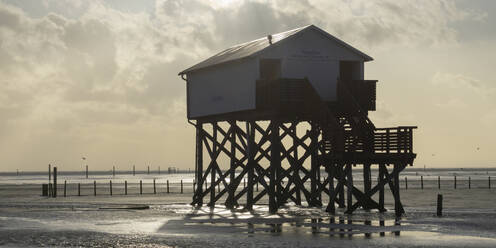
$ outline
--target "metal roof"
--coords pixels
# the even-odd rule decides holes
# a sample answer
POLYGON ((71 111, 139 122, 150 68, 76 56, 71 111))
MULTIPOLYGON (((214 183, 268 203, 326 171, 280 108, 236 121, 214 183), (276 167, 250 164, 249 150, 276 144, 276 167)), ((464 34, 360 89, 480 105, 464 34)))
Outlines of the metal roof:
POLYGON ((249 57, 254 56, 271 46, 283 41, 288 40, 288 38, 305 30, 312 29, 320 32, 328 38, 337 42, 353 52, 364 58, 365 61, 370 61, 374 59, 369 56, 339 39, 333 36, 319 28, 313 25, 311 25, 275 34, 272 35, 272 45, 269 42, 268 37, 261 38, 248 42, 236 45, 225 50, 193 66, 180 72, 179 75, 182 75, 192 71, 213 66, 216 65, 249 57))

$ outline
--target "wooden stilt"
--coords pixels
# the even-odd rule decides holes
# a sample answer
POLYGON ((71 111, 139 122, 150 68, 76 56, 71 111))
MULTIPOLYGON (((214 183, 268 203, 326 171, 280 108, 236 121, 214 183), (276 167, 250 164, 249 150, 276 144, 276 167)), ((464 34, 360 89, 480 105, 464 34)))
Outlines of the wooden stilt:
POLYGON ((277 120, 272 120, 271 124, 271 153, 269 181, 269 212, 273 213, 277 212, 278 207, 276 201, 277 203, 276 180, 276 173, 281 164, 280 157, 280 152, 279 145, 280 147, 279 132, 279 124, 277 120))
POLYGON ((247 166, 248 174, 247 197, 246 209, 251 210, 253 206, 254 202, 253 195, 254 171, 255 148, 255 128, 253 123, 251 122, 247 122, 246 125, 247 136, 248 142, 248 147, 247 151, 248 157, 248 162, 247 166))
POLYGON ((353 204, 352 189, 353 191, 353 181, 352 168, 352 164, 347 164, 348 169, 346 170, 348 171, 347 176, 347 211, 351 213, 351 208, 353 204))
MULTIPOLYGON (((384 205, 384 187, 383 183, 380 187, 379 192, 379 201, 380 211, 385 210, 384 205)), ((378 181, 379 183, 383 181, 384 179, 384 174, 385 166, 384 164, 380 164, 379 167, 379 172, 378 181)))

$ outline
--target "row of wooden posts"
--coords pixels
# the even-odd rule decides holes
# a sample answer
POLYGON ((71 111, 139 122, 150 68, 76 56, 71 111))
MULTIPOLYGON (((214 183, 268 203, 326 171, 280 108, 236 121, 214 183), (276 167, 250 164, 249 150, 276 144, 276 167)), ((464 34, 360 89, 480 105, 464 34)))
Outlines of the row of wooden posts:
MULTIPOLYGON (((43 188, 42 191, 47 190, 47 193, 42 195, 53 197, 57 197, 57 178, 56 174, 57 170, 55 166, 54 168, 53 183, 45 184, 42 186, 47 188, 43 188)), ((93 195, 96 196, 97 194, 97 182, 93 180, 93 195)), ((109 182, 109 193, 112 197, 113 193, 113 183, 111 179, 109 182)), ((65 179, 63 189, 63 196, 66 197, 67 195, 67 182, 65 179)), ((128 184, 126 179, 124 182, 124 194, 128 196, 128 184)), ((153 179, 153 194, 157 194, 157 186, 156 181, 157 180, 153 179)), ((139 182, 139 195, 143 194, 143 183, 141 179, 139 182)), ((180 194, 184 194, 184 187, 183 180, 180 180, 180 194)), ((169 180, 166 180, 166 193, 171 193, 169 180)), ((81 196, 81 183, 78 183, 78 192, 77 196, 81 196)), ((195 192, 196 183, 194 180, 192 187, 195 192)), ((256 190, 258 193, 258 182, 256 185, 256 190)), ((244 184, 246 188, 246 179, 243 180, 244 184)), ((218 185, 218 192, 220 192, 220 185, 218 185)), ((205 182, 205 187, 207 187, 207 182, 205 182)))
MULTIPOLYGON (((454 189, 457 189, 457 176, 454 176, 453 181, 454 184, 453 185, 454 189)), ((420 176, 420 181, 421 189, 424 189, 424 183, 423 176, 420 176)), ((441 189, 441 179, 439 175, 437 179, 438 189, 441 189)), ((488 179, 488 188, 491 189, 491 176, 489 176, 488 179)), ((405 189, 408 189, 408 179, 409 178, 405 177, 405 189)), ((471 177, 468 177, 468 188, 471 189, 471 177)))

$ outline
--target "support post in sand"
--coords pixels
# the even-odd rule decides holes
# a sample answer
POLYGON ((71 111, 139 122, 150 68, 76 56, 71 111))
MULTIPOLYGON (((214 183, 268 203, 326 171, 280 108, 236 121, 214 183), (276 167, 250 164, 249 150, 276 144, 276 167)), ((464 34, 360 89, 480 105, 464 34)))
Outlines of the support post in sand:
POLYGON ((406 176, 405 179, 405 189, 408 189, 408 181, 406 176))
POLYGON ((348 164, 347 167, 348 167, 347 172, 348 170, 347 177, 347 211, 351 212, 351 208, 353 204, 353 200, 352 196, 353 196, 352 192, 353 188, 353 181, 352 168, 352 164, 348 164))
POLYGON ((66 197, 66 194, 67 184, 66 180, 64 180, 64 197, 66 197))
POLYGON ((49 164, 48 167, 49 185, 48 183, 48 197, 51 197, 52 195, 51 177, 51 164, 49 164))
POLYGON ((440 176, 438 176, 438 189, 441 189, 441 185, 440 176))
POLYGON ((127 181, 126 179, 125 184, 125 195, 127 195, 128 194, 127 181))
POLYGON ((421 176, 421 189, 424 189, 423 178, 423 176, 421 176))
POLYGON ((135 176, 135 165, 133 165, 133 176, 135 176))
POLYGON ((94 196, 96 196, 96 179, 94 182, 94 196))
POLYGON ((56 198, 57 196, 57 167, 54 167, 53 170, 53 197, 56 198))
POLYGON ((195 191, 196 182, 195 179, 193 179, 193 182, 192 187, 194 193, 195 191))
MULTIPOLYGON (((181 189, 180 193, 181 192, 182 195, 183 193, 183 180, 181 180, 180 185, 181 189)), ((212 186, 212 185, 211 184, 211 186, 212 186)))
POLYGON ((169 180, 167 180, 166 183, 167 193, 170 193, 169 186, 169 180))
POLYGON ((156 182, 154 178, 153 180, 153 186, 154 194, 156 194, 156 182))
POLYGON ((79 186, 81 186, 79 182, 78 185, 78 196, 81 196, 81 187, 79 186))
POLYGON ((140 180, 140 195, 141 195, 143 191, 142 190, 142 180, 140 180))
POLYGON ((489 175, 488 180, 488 188, 491 189, 491 178, 489 175))
POLYGON ((112 181, 111 179, 109 184, 110 190, 110 196, 114 195, 113 194, 112 189, 112 181))
POLYGON ((458 188, 457 187, 457 178, 458 177, 454 176, 454 189, 458 188))
POLYGON ((88 165, 86 165, 86 179, 88 179, 88 174, 89 176, 88 169, 88 165))
POLYGON ((150 166, 148 166, 147 169, 147 173, 149 176, 150 172, 150 166))
POLYGON ((471 177, 469 177, 468 180, 468 186, 470 190, 471 188, 471 177))
POLYGON ((437 199, 437 216, 440 217, 442 216, 442 206, 443 208, 442 204, 443 198, 442 194, 438 194, 437 199))
POLYGON ((220 188, 221 190, 220 184, 218 184, 218 191, 216 192, 220 193, 220 188))
MULTIPOLYGON (((380 184, 379 193, 379 208, 381 212, 385 209, 384 206, 384 185, 382 184, 380 184)), ((382 182, 382 181, 384 178, 384 170, 383 172, 385 165, 383 164, 381 164, 379 165, 378 182, 382 182)))

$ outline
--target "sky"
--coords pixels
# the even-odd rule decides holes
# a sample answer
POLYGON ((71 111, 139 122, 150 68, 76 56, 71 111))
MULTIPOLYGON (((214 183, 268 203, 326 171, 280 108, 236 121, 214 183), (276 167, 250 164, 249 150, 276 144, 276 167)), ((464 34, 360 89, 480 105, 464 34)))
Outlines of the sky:
POLYGON ((382 0, 277 0, 273 1, 251 0, 109 0, 105 1, 77 0, 0 0, 0 171, 45 170, 49 163, 65 170, 81 170, 84 163, 97 170, 130 169, 134 163, 139 170, 149 166, 194 168, 194 127, 187 123, 186 110, 185 83, 177 76, 178 72, 230 46, 312 23, 375 58, 365 65, 365 79, 378 79, 377 110, 369 115, 376 126, 418 125, 414 138, 414 151, 418 154, 415 167, 496 167, 496 80, 493 74, 496 51, 496 1, 488 0, 453 1, 449 0, 382 0))

